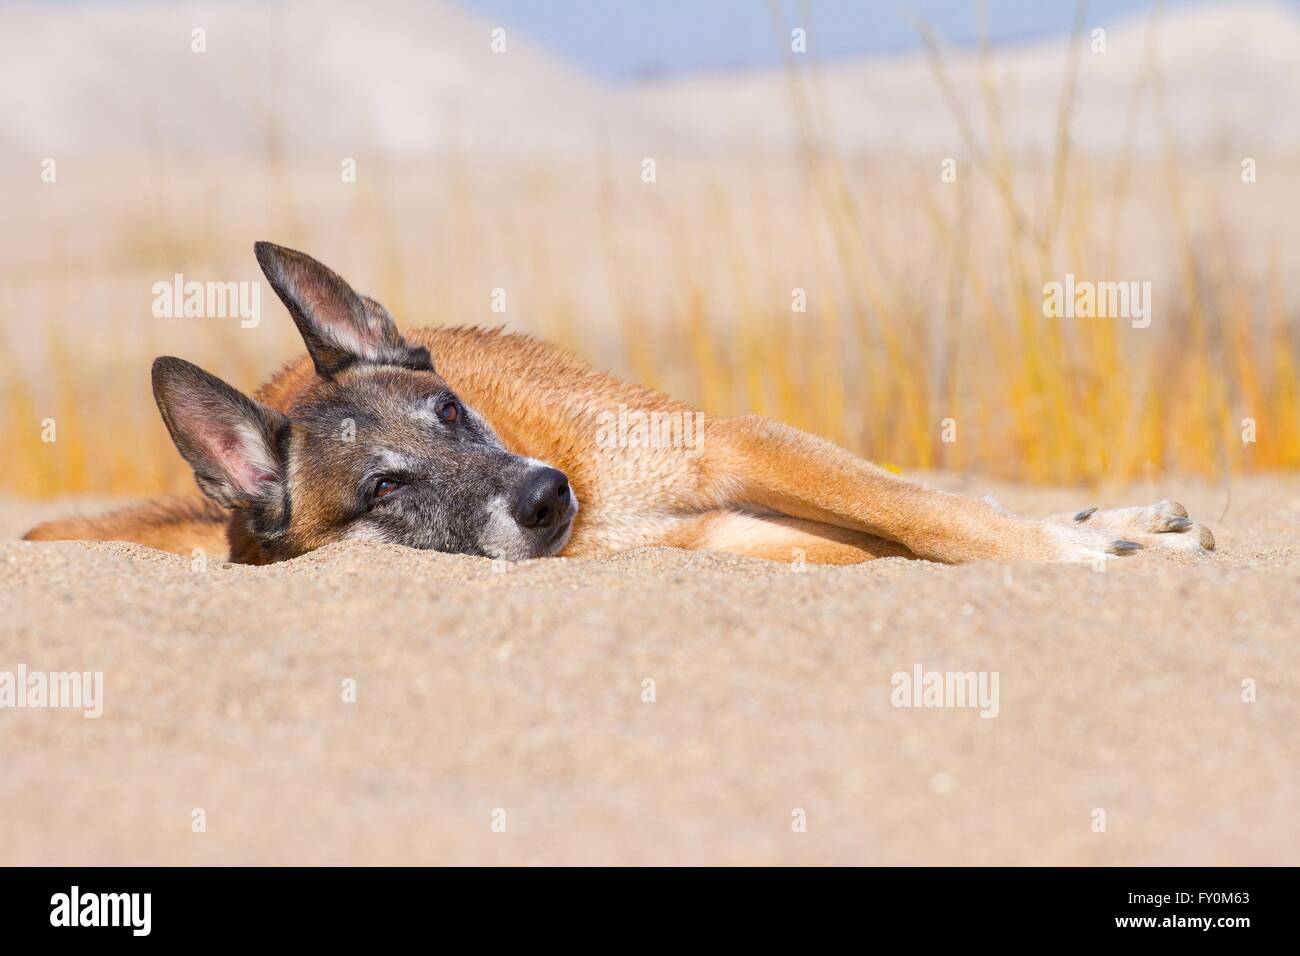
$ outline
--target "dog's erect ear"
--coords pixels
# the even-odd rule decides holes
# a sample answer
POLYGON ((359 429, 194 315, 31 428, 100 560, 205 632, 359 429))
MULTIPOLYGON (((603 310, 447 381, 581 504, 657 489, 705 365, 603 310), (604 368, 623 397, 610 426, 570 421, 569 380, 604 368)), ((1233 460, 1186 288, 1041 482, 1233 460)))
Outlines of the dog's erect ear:
POLYGON ((203 492, 225 507, 238 508, 278 502, 287 468, 278 450, 288 421, 281 413, 261 405, 195 365, 174 357, 156 358, 152 370, 153 392, 163 419, 178 450, 194 470, 196 481, 203 492))
POLYGON ((318 374, 327 379, 353 363, 393 365, 422 370, 432 370, 432 364, 427 348, 411 345, 402 337, 389 313, 375 301, 358 295, 342 278, 322 264, 302 253, 264 241, 255 243, 255 255, 263 272, 279 297, 289 310, 305 342, 318 374))

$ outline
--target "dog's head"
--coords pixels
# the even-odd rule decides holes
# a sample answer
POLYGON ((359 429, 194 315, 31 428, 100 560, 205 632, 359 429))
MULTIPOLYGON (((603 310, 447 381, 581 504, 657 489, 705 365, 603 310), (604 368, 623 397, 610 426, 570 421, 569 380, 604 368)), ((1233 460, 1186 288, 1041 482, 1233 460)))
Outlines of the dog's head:
POLYGON ((306 343, 316 374, 285 414, 262 405, 196 366, 176 358, 159 358, 153 365, 153 392, 171 436, 205 494, 234 511, 231 547, 239 560, 270 561, 296 556, 335 541, 354 539, 391 542, 418 548, 517 559, 555 554, 566 545, 578 505, 562 472, 507 451, 487 423, 438 376, 427 348, 406 341, 383 306, 358 294, 336 274, 304 254, 263 242, 254 247, 263 272, 290 312, 306 343))

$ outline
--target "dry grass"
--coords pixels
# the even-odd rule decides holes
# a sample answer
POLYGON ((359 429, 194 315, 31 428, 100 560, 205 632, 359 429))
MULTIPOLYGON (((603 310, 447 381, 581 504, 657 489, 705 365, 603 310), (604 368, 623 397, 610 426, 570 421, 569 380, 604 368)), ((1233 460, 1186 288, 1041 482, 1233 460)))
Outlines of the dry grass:
MULTIPOLYGON (((815 74, 791 71, 790 90, 803 146, 795 158, 757 154, 742 160, 659 157, 660 182, 640 183, 638 158, 611 155, 493 167, 456 154, 401 165, 363 158, 358 184, 340 185, 335 158, 286 157, 278 147, 256 162, 197 165, 158 154, 145 163, 107 166, 52 195, 35 188, 15 209, 24 245, 6 247, 0 349, 7 454, 0 458, 0 490, 39 496, 73 492, 146 493, 192 487, 150 404, 146 370, 154 355, 173 350, 248 389, 299 348, 267 289, 261 328, 248 332, 225 320, 157 320, 148 314, 149 287, 179 271, 199 279, 255 278, 248 247, 259 237, 299 246, 330 262, 411 324, 507 323, 557 340, 616 371, 671 391, 719 416, 750 411, 775 416, 899 468, 956 468, 1029 482, 1102 483, 1171 472, 1211 475, 1300 467, 1300 364, 1295 313, 1286 309, 1280 234, 1256 225, 1261 212, 1249 188, 1223 175, 1223 155, 1198 165, 1169 141, 1165 156, 1095 160, 1070 149, 1071 82, 1065 83, 1053 156, 1015 156, 995 137, 981 143, 954 96, 954 122, 966 138, 957 184, 940 182, 938 156, 844 157, 825 147, 815 74), (1124 320, 1044 319, 1042 285, 1067 273, 1098 280, 1153 280, 1156 304, 1151 328, 1135 330, 1124 320), (487 308, 496 287, 509 291, 505 316, 487 308), (1257 422, 1258 442, 1242 443, 1242 419, 1257 422), (792 310, 794 288, 806 290, 807 311, 792 310), (57 442, 42 441, 44 419, 56 421, 57 442), (956 442, 944 442, 944 419, 955 420, 956 442)), ((991 79, 982 92, 991 130, 1003 109, 991 79)), ((1133 102, 1165 95, 1152 74, 1133 90, 1133 102)), ((931 46, 936 83, 947 83, 942 54, 931 46)))

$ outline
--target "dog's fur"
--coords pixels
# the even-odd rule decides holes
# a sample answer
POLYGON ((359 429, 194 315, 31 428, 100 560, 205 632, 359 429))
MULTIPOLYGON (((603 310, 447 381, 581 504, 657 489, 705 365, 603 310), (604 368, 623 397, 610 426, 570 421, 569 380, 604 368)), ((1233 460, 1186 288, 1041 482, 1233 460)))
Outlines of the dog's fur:
POLYGON ((38 526, 28 540, 84 539, 129 540, 176 552, 228 553, 231 561, 256 564, 288 559, 338 540, 365 539, 496 557, 600 556, 646 545, 718 550, 784 561, 843 564, 884 556, 908 556, 952 563, 984 559, 1095 561, 1144 549, 1212 550, 1214 538, 1176 503, 1030 519, 1007 513, 989 502, 927 489, 881 469, 820 438, 759 417, 710 419, 690 449, 651 442, 599 442, 598 436, 619 409, 684 416, 696 414, 684 403, 600 373, 571 355, 527 336, 474 329, 418 329, 402 335, 387 312, 314 259, 267 243, 256 244, 258 261, 303 334, 309 352, 277 373, 252 400, 179 358, 157 360, 153 385, 163 418, 207 499, 159 500, 94 519, 65 519, 38 526), (535 499, 539 480, 556 507, 538 512, 535 499), (537 528, 518 515, 540 513, 547 521, 537 528))

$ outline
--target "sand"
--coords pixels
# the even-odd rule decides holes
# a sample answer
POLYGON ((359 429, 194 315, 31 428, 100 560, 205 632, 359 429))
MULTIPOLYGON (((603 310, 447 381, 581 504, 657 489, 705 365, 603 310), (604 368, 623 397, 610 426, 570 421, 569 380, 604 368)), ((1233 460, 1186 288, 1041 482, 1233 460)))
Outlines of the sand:
MULTIPOLYGON (((512 565, 361 543, 336 546, 275 567, 193 566, 186 559, 127 544, 0 542, 0 670, 103 671, 104 715, 90 720, 73 710, 0 709, 0 864, 685 863, 748 864, 1297 864, 1300 701, 1295 666, 1300 574, 1300 478, 1235 480, 1226 518, 1224 490, 1177 480, 1089 499, 1076 491, 997 488, 941 477, 937 484, 998 493, 1004 504, 1031 513, 1177 497, 1215 528, 1221 550, 1205 561, 1139 555, 1107 568, 1000 563, 952 567, 893 559, 845 569, 809 569, 720 555, 648 549, 605 561, 549 560, 512 565), (891 706, 892 674, 924 670, 998 672, 998 714, 891 706), (1241 699, 1246 679, 1255 681, 1255 702, 1241 699), (343 701, 346 680, 355 681, 356 702, 343 701)), ((11 534, 52 508, 11 501, 0 507, 0 532, 11 534)))

